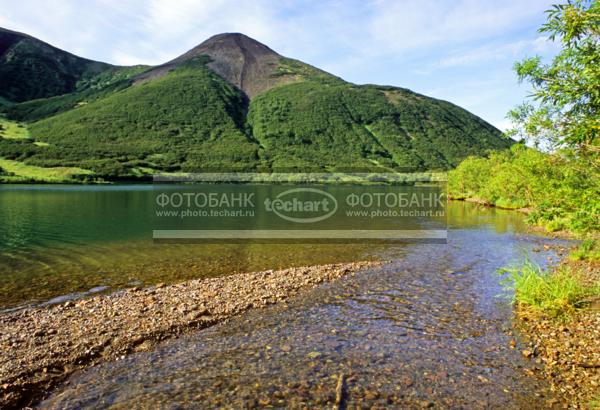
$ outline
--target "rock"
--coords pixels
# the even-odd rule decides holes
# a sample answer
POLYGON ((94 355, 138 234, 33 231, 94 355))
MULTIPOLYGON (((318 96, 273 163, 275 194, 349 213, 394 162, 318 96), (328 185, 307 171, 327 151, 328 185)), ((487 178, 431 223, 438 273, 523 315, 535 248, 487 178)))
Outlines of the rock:
POLYGON ((404 387, 407 388, 407 387, 411 387, 414 383, 412 378, 408 376, 401 376, 399 380, 399 384, 404 387))
POLYGON ((533 351, 526 349, 522 351, 522 355, 526 358, 529 358, 533 356, 533 351))
POLYGON ((322 356, 322 353, 314 351, 313 351, 307 354, 307 356, 308 358, 313 359, 320 358, 318 357, 322 356))

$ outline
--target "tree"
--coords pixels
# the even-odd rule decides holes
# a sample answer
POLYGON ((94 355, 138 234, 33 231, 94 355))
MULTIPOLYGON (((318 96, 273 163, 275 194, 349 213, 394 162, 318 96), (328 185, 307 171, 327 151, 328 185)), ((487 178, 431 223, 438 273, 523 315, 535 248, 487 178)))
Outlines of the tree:
POLYGON ((547 13, 547 22, 540 28, 540 32, 548 35, 549 41, 561 41, 561 50, 549 64, 544 64, 540 57, 527 58, 515 64, 514 68, 520 81, 527 81, 533 89, 529 99, 509 112, 508 117, 515 124, 509 135, 522 137, 530 140, 537 144, 549 144, 551 149, 566 148, 573 148, 578 155, 594 155, 600 152, 599 136, 600 132, 600 4, 598 0, 570 0, 565 4, 554 5, 547 13))

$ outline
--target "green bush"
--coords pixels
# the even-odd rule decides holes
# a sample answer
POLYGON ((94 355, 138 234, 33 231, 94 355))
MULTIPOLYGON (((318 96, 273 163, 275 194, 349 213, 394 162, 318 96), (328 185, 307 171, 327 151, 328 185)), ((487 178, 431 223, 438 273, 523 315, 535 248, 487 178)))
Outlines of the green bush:
POLYGON ((468 155, 482 155, 489 149, 505 149, 512 143, 507 139, 503 139, 497 130, 461 108, 447 102, 433 99, 403 89, 370 85, 358 86, 330 79, 321 79, 301 82, 274 88, 256 97, 251 102, 247 120, 252 137, 261 145, 261 157, 269 161, 273 168, 293 166, 311 166, 315 168, 370 168, 382 170, 400 170, 408 172, 426 170, 446 170, 455 166, 468 155))
POLYGON ((548 154, 518 144, 506 151, 489 153, 487 158, 468 157, 454 170, 448 173, 448 190, 451 197, 463 199, 472 198, 496 206, 507 208, 532 208, 528 219, 530 223, 546 227, 548 231, 567 230, 578 232, 596 231, 600 229, 600 200, 600 184, 598 176, 592 172, 584 159, 568 156, 564 153, 548 154))
POLYGON ((107 76, 109 93, 105 87, 98 93, 93 91, 48 99, 44 105, 34 101, 16 106, 20 113, 31 118, 71 105, 71 109, 30 124, 31 134, 35 141, 47 143, 46 147, 36 147, 32 141, 18 145, 12 142, 0 141, 0 157, 24 161, 30 165, 46 167, 60 165, 93 170, 98 176, 113 179, 136 176, 138 167, 170 171, 195 171, 221 169, 249 169, 256 166, 258 146, 248 138, 243 129, 244 99, 237 90, 205 67, 205 60, 190 62, 165 76, 150 82, 124 88, 120 78, 111 83, 107 76), (73 109, 72 104, 83 96, 90 97, 88 103, 73 109))

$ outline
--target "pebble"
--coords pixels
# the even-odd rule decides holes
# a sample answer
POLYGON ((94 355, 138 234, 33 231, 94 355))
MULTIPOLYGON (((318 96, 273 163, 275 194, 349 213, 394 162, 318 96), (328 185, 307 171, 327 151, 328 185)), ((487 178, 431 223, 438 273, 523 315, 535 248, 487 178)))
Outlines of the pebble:
MULTIPOLYGON (((65 368, 65 375, 78 368, 94 365, 104 360, 125 359, 125 353, 149 349, 154 342, 178 335, 184 332, 213 324, 240 313, 252 306, 261 307, 286 299, 321 282, 332 280, 363 269, 379 266, 381 262, 355 262, 284 269, 276 271, 235 274, 229 276, 190 281, 175 285, 158 284, 152 288, 161 290, 151 295, 138 286, 110 295, 101 295, 76 303, 68 301, 57 307, 42 307, 0 314, 0 327, 3 339, 8 341, 12 349, 0 349, 0 384, 5 390, 14 386, 15 395, 0 395, 0 408, 13 407, 23 398, 34 397, 43 392, 36 391, 38 384, 31 382, 33 378, 49 369, 65 368), (14 360, 9 357, 16 357, 20 360, 14 360), (75 306, 79 309, 67 309, 75 306)), ((318 352, 310 352, 309 357, 316 359, 322 355, 318 352)), ((48 384, 41 387, 51 389, 54 385, 48 384)), ((59 383, 59 377, 49 383, 59 383)))

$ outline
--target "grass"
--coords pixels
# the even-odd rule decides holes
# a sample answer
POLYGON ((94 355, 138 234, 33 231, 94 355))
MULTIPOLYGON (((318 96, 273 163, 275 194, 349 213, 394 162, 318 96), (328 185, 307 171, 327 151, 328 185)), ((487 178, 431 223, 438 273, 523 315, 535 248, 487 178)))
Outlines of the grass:
POLYGON ((13 121, 0 117, 0 137, 10 139, 27 139, 31 137, 27 128, 24 124, 13 121))
POLYGON ((506 275, 503 280, 506 288, 514 291, 514 299, 516 303, 525 308, 555 318, 559 318, 569 316, 579 309, 585 306, 585 300, 595 296, 600 296, 600 283, 590 285, 585 282, 581 273, 571 267, 561 266, 553 270, 545 270, 527 259, 523 266, 511 268, 504 268, 500 270, 501 274, 506 275))
POLYGON ((600 408, 600 394, 597 395, 597 396, 590 401, 589 405, 590 409, 597 410, 599 410, 600 408))
POLYGON ((569 257, 571 260, 580 261, 586 260, 591 261, 600 261, 600 245, 597 240, 593 239, 586 239, 573 251, 570 253, 569 257))
POLYGON ((2 177, 2 172, 0 172, 0 182, 48 182, 52 183, 63 182, 80 182, 88 178, 93 176, 93 172, 88 170, 74 167, 60 167, 44 168, 25 164, 21 162, 10 160, 0 158, 0 170, 3 170, 6 175, 2 177))

